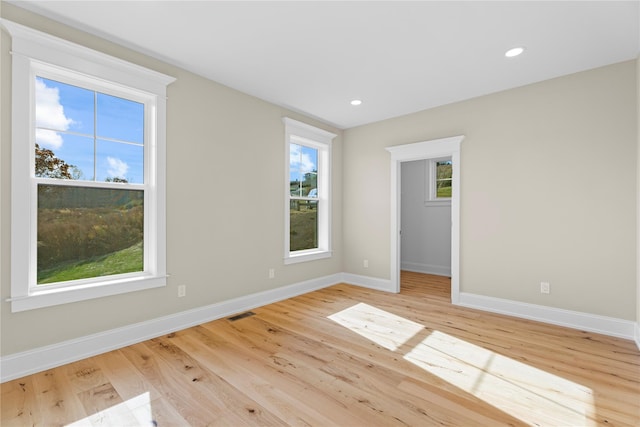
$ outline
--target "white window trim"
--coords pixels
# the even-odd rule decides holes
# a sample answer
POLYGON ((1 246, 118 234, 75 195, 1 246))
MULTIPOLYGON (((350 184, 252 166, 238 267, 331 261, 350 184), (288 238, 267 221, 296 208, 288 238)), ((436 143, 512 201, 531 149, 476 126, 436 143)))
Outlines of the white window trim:
POLYGON ((449 157, 444 157, 426 160, 428 164, 425 170, 425 183, 426 181, 425 190, 425 206, 451 206, 451 197, 447 198, 437 198, 436 195, 437 188, 436 184, 437 172, 437 162, 451 159, 450 155, 449 157))
POLYGON ((332 140, 338 135, 292 119, 284 116, 285 132, 285 207, 284 264, 290 264, 332 257, 331 234, 331 154, 332 140), (290 146, 292 142, 312 147, 318 149, 318 248, 291 252, 290 247, 290 183, 289 176, 290 154, 290 146))
POLYGON ((2 25, 12 37, 12 190, 11 279, 11 310, 16 312, 152 288, 166 286, 166 155, 165 150, 166 88, 175 78, 162 74, 6 20, 0 20, 2 25), (153 147, 145 157, 145 169, 149 170, 150 181, 145 183, 145 245, 149 244, 153 250, 145 250, 145 272, 141 274, 130 274, 72 282, 69 286, 34 288, 35 276, 33 243, 35 239, 33 221, 36 216, 37 203, 32 181, 34 177, 33 156, 35 137, 32 126, 36 110, 33 105, 35 72, 37 68, 65 70, 99 80, 106 86, 112 85, 134 89, 154 99, 155 106, 146 119, 149 133, 149 141, 153 147))

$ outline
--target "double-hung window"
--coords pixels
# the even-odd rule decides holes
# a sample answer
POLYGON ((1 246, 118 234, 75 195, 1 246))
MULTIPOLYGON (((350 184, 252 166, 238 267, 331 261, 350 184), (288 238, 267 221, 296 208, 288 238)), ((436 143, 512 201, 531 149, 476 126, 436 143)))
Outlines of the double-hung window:
POLYGON ((12 89, 12 245, 11 295, 12 311, 19 311, 166 285, 165 248, 165 132, 166 88, 173 78, 65 41, 11 22, 2 21, 12 37, 13 84, 12 89))
POLYGON ((331 142, 337 135, 289 118, 284 118, 286 139, 285 143, 286 163, 287 167, 285 185, 285 264, 331 257, 331 237, 330 214, 331 210, 330 177, 331 142))
POLYGON ((427 179, 427 183, 426 187, 427 191, 426 198, 426 202, 430 203, 437 202, 441 202, 450 203, 452 195, 452 184, 453 170, 452 161, 450 157, 446 158, 432 159, 428 161, 427 179))

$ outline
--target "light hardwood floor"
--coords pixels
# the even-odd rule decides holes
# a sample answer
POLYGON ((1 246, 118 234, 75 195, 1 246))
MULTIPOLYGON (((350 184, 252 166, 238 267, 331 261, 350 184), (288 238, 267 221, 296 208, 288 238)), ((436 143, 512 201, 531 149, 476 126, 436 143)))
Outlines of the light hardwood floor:
POLYGON ((640 426, 640 352, 631 341, 451 306, 448 278, 403 272, 401 294, 389 294, 342 284, 253 310, 255 315, 233 321, 223 319, 2 384, 1 426, 27 425, 182 426, 226 425, 375 426, 421 426, 438 425, 471 426, 521 425, 550 426, 640 426))

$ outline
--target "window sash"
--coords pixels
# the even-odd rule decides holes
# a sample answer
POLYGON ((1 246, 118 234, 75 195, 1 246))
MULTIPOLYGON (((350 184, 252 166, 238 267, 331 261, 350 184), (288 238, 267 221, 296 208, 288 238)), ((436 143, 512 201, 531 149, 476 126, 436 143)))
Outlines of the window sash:
POLYGON ((303 222, 305 226, 298 228, 291 227, 290 242, 291 253, 298 253, 302 251, 317 251, 319 246, 320 218, 319 212, 321 211, 321 202, 316 199, 310 200, 303 200, 292 197, 291 202, 306 202, 303 204, 298 203, 296 208, 290 207, 296 203, 290 203, 289 217, 292 222, 296 216, 302 216, 301 221, 296 222, 303 222))
POLYGON ((33 278, 29 283, 29 291, 32 292, 44 289, 63 288, 67 286, 72 287, 80 285, 96 283, 106 280, 112 280, 118 277, 133 278, 150 274, 150 257, 154 249, 150 244, 150 228, 148 224, 147 215, 153 215, 148 206, 149 194, 145 185, 135 184, 130 185, 85 181, 77 181, 42 178, 34 178, 32 182, 35 202, 32 209, 31 232, 32 237, 30 258, 32 259, 30 266, 32 270, 29 276, 33 278), (142 192, 143 216, 142 232, 143 262, 142 270, 134 272, 103 275, 71 280, 47 283, 38 283, 39 264, 38 253, 39 231, 40 220, 38 216, 40 211, 38 190, 40 186, 67 188, 78 188, 131 191, 136 192, 142 192))

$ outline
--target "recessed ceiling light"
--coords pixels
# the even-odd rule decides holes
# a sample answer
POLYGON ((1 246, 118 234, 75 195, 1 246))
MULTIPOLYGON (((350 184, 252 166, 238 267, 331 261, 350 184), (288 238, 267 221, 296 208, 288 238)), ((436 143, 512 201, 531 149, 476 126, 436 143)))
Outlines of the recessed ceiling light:
POLYGON ((523 53, 524 49, 523 47, 516 47, 509 50, 505 53, 505 56, 509 58, 515 57, 523 53))
POLYGON ((354 106, 358 106, 362 104, 362 100, 358 99, 355 99, 350 101, 350 104, 354 106))

